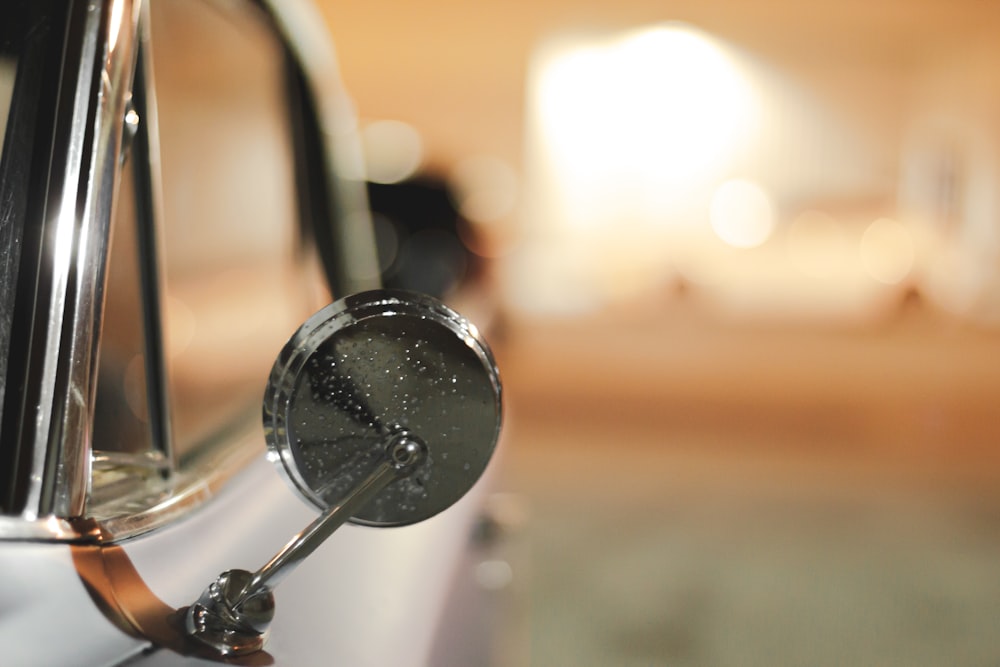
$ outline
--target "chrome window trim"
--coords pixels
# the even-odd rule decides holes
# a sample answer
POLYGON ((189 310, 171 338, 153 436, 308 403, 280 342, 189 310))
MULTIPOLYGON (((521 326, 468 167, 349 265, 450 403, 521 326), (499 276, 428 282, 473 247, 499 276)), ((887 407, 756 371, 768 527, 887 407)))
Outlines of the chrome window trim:
MULTIPOLYGON (((116 192, 125 106, 134 64, 140 0, 92 0, 74 3, 68 11, 83 14, 75 48, 66 50, 63 57, 64 72, 55 122, 45 213, 40 223, 44 235, 36 281, 18 282, 18 290, 45 290, 35 295, 33 309, 15 316, 30 319, 29 344, 42 350, 36 361, 29 361, 24 378, 38 383, 35 392, 26 396, 20 413, 4 417, 23 421, 18 442, 8 443, 31 460, 26 480, 16 480, 26 486, 20 515, 0 516, 0 538, 74 540, 93 538, 94 528, 74 518, 84 515, 90 480, 90 440, 96 373, 98 329, 102 306, 109 227, 116 192)), ((67 37, 75 30, 71 17, 67 37)))
POLYGON ((33 290, 33 308, 14 317, 30 319, 28 338, 32 356, 24 378, 35 384, 23 399, 20 414, 6 414, 4 419, 21 419, 18 442, 6 443, 30 461, 26 478, 17 481, 25 487, 19 509, 22 519, 48 521, 48 517, 78 517, 84 513, 89 481, 89 428, 93 407, 97 333, 94 328, 100 317, 108 234, 107 228, 114 199, 125 103, 122 91, 129 89, 134 58, 138 0, 91 1, 74 3, 68 11, 82 14, 82 24, 76 34, 72 22, 66 36, 79 40, 64 53, 64 76, 56 115, 45 213, 41 222, 43 233, 41 260, 35 282, 19 281, 18 290, 33 290))
POLYGON ((152 49, 150 45, 150 12, 148 0, 139 0, 141 4, 135 70, 130 95, 132 107, 138 114, 138 126, 130 147, 125 147, 133 153, 131 161, 134 177, 137 234, 142 302, 142 324, 146 349, 146 378, 149 419, 153 449, 168 462, 168 473, 176 467, 172 436, 168 392, 169 382, 163 329, 164 317, 162 302, 166 283, 163 267, 163 200, 159 140, 159 126, 152 49))
MULTIPOLYGON (((77 255, 71 266, 77 288, 70 311, 63 311, 63 322, 71 314, 73 322, 69 339, 72 346, 69 360, 61 359, 62 363, 70 365, 68 389, 58 430, 50 432, 49 448, 60 442, 66 453, 60 458, 53 504, 42 508, 58 516, 79 517, 85 512, 91 475, 91 441, 97 372, 98 349, 110 230, 120 175, 120 159, 128 92, 131 88, 137 50, 137 28, 142 0, 112 0, 102 6, 105 40, 102 48, 85 49, 85 53, 104 58, 99 70, 91 69, 98 78, 97 110, 91 126, 73 127, 76 132, 91 132, 95 138, 87 170, 86 197, 83 217, 77 222, 73 210, 61 211, 62 224, 74 224, 77 255)), ((89 105, 80 84, 74 106, 75 114, 89 105)), ((88 15, 99 14, 95 3, 88 7, 88 15)))

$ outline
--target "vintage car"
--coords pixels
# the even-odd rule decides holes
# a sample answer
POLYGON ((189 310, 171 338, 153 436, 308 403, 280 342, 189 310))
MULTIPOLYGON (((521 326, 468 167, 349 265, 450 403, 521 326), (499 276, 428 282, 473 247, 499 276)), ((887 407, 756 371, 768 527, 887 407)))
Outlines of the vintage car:
POLYGON ((492 354, 476 327, 442 303, 415 293, 381 290, 354 123, 319 16, 299 3, 241 0, 12 0, 3 4, 0 33, 0 658, 9 666, 210 663, 306 665, 485 665, 487 636, 470 577, 486 483, 479 480, 493 453, 501 418, 500 386, 492 354))

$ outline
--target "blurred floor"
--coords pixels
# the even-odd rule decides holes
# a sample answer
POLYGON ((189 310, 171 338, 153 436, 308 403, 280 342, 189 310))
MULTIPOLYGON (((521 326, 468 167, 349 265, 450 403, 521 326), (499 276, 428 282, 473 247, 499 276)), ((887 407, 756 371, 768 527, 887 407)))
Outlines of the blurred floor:
POLYGON ((551 665, 1000 665, 1000 445, 1000 353, 1000 336, 955 323, 916 304, 878 323, 850 326, 730 323, 681 300, 651 310, 623 310, 575 320, 512 320, 496 345, 509 406, 501 486, 523 497, 529 518, 514 542, 515 580, 510 640, 528 648, 503 651, 512 664, 551 665))

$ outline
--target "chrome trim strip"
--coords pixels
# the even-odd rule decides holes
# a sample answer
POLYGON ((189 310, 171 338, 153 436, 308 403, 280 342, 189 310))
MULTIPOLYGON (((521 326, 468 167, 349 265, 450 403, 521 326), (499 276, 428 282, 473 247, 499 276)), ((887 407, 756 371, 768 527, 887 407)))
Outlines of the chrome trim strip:
POLYGON ((166 292, 163 252, 164 244, 163 186, 161 172, 159 123, 152 46, 149 2, 142 1, 138 29, 137 63, 132 88, 132 101, 139 116, 139 127, 132 146, 136 194, 137 233, 139 244, 144 329, 146 345, 147 396, 154 449, 161 453, 173 468, 177 464, 173 446, 171 414, 169 401, 170 371, 165 357, 163 296, 166 292))
POLYGON ((97 344, 103 297, 109 225, 116 189, 125 104, 134 65, 139 0, 90 0, 69 9, 83 24, 70 28, 63 68, 68 71, 61 94, 67 96, 56 115, 48 191, 50 199, 42 224, 44 239, 34 310, 22 315, 32 318, 31 345, 40 351, 38 364, 27 368, 37 385, 37 399, 24 413, 27 429, 17 445, 31 460, 21 516, 30 522, 51 516, 78 517, 84 513, 90 476, 90 437, 95 389, 97 344))
POLYGON ((28 521, 20 517, 6 516, 0 516, 0 541, 17 540, 69 542, 83 542, 92 541, 97 533, 92 533, 89 539, 85 531, 79 526, 67 520, 50 515, 28 521))
MULTIPOLYGON (((54 240, 46 240, 54 245, 51 272, 51 284, 39 395, 34 415, 35 428, 32 449, 31 477, 26 501, 25 518, 32 519, 50 513, 54 503, 42 496, 52 494, 56 474, 46 464, 51 457, 48 447, 57 400, 56 395, 57 376, 64 363, 59 354, 64 332, 63 327, 75 237, 77 197, 83 163, 82 144, 87 125, 94 58, 99 30, 99 16, 92 7, 88 7, 81 60, 76 79, 70 134, 65 153, 65 161, 59 182, 56 186, 60 199, 56 207, 55 219, 49 226, 53 227, 54 240)), ((63 459, 61 450, 57 458, 63 459)))
POLYGON ((126 103, 135 61, 139 0, 109 0, 103 3, 91 2, 88 6, 82 54, 74 96, 69 143, 54 226, 55 244, 43 376, 42 399, 38 407, 32 487, 29 493, 26 514, 81 517, 85 509, 90 476, 90 441, 96 383, 97 351, 101 318, 110 223, 119 177, 118 168, 126 103), (89 147, 89 156, 81 153, 89 147))

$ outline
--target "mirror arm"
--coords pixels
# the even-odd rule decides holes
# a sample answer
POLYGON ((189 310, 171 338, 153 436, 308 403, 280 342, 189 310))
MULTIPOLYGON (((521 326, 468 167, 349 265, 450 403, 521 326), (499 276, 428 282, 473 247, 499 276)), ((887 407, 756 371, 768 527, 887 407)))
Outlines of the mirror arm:
POLYGON ((459 500, 482 475, 496 446, 501 420, 501 388, 493 355, 475 327, 450 308, 424 295, 383 290, 349 296, 320 310, 299 328, 277 358, 265 390, 263 420, 269 455, 303 499, 322 512, 256 572, 234 569, 221 573, 184 613, 186 633, 221 656, 241 655, 261 650, 275 611, 273 588, 346 522, 377 526, 409 525, 436 515, 459 500))
POLYGON ((273 588, 342 525, 392 483, 409 475, 427 459, 427 446, 421 439, 404 429, 398 429, 390 436, 382 459, 372 473, 356 486, 346 498, 326 510, 292 539, 262 567, 252 574, 244 570, 230 570, 221 574, 188 609, 185 623, 188 634, 224 655, 240 655, 261 649, 274 612, 273 588))
POLYGON ((325 511, 305 529, 297 535, 277 554, 266 564, 254 574, 246 589, 235 604, 239 604, 256 594, 265 586, 274 587, 303 560, 307 557, 338 528, 392 482, 410 475, 427 457, 427 448, 424 442, 404 429, 392 435, 386 447, 385 457, 374 471, 354 489, 348 497, 325 511))

